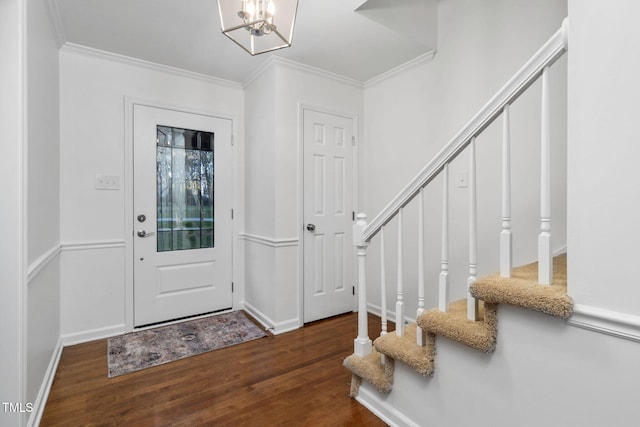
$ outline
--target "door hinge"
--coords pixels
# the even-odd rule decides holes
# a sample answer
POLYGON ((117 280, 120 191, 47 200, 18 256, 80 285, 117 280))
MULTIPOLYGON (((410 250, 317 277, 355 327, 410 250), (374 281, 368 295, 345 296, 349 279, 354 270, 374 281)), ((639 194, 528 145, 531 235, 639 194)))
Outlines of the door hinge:
POLYGON ((235 146, 234 145, 235 140, 234 142, 234 136, 232 133, 231 138, 231 146, 235 146))
POLYGON ((355 286, 352 286, 352 295, 356 296, 355 295, 355 286))
POLYGON ((355 211, 352 211, 352 221, 355 221, 355 211))
POLYGON ((352 136, 352 146, 355 146, 356 145, 356 141, 355 136, 352 136))
POLYGON ((234 217, 234 209, 231 209, 231 218, 233 221, 234 217))
POLYGON ((234 282, 232 282, 231 285, 231 290, 233 294, 234 292, 234 282))

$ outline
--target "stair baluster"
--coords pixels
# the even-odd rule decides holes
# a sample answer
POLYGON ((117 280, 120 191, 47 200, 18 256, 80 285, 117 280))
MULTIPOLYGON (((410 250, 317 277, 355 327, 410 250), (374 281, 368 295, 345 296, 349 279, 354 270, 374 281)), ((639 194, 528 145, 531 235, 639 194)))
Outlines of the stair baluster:
POLYGON ((552 249, 551 240, 551 215, 550 210, 551 200, 550 173, 551 175, 550 160, 550 110, 549 77, 548 78, 549 65, 543 69, 542 76, 541 126, 541 191, 540 212, 541 222, 540 227, 541 231, 538 240, 538 280, 540 284, 548 285, 552 283, 553 277, 552 249))
POLYGON ((397 262, 397 290, 396 313, 396 334, 399 336, 404 336, 404 305, 403 264, 403 208, 400 208, 398 215, 398 239, 397 262))
POLYGON ((470 293, 469 288, 475 282, 477 275, 477 193, 476 170, 476 138, 472 137, 470 144, 469 165, 469 276, 467 282, 467 318, 474 321, 478 320, 479 308, 479 303, 470 293))
MULTIPOLYGON (((418 206, 418 305, 416 317, 417 319, 424 310, 425 312, 425 283, 424 244, 424 188, 421 188, 419 193, 418 206)), ((424 346, 426 342, 426 333, 422 329, 418 327, 416 333, 416 344, 420 346, 424 346)))
POLYGON ((443 178, 442 225, 441 248, 441 271, 439 277, 439 284, 438 305, 439 311, 448 312, 449 294, 448 280, 449 246, 449 175, 449 164, 445 163, 443 170, 443 178))
POLYGON ((386 271, 385 244, 384 233, 385 227, 383 226, 380 231, 380 245, 381 249, 380 256, 380 274, 381 296, 381 336, 386 335, 387 333, 387 312, 386 289, 386 271))
POLYGON ((503 130, 502 153, 502 229, 500 237, 500 276, 507 278, 511 278, 512 260, 512 243, 511 220, 511 187, 510 142, 510 108, 508 103, 503 110, 503 130))

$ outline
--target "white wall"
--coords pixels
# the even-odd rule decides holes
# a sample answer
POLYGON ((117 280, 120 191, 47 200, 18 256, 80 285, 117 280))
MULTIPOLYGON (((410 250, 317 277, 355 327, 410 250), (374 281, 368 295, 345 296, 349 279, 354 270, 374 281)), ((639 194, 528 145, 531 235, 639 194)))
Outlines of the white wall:
MULTIPOLYGON (((239 85, 111 55, 67 45, 60 52, 61 136, 61 169, 62 303, 61 328, 67 342, 89 339, 121 332, 130 325, 130 308, 124 302, 132 300, 126 289, 131 289, 131 272, 128 268, 131 230, 126 230, 128 201, 127 195, 131 185, 128 166, 124 161, 128 157, 125 130, 125 97, 191 110, 215 113, 234 118, 236 148, 243 145, 243 91, 239 85), (94 185, 96 173, 120 176, 121 190, 95 190, 94 185)), ((242 175, 241 163, 235 173, 242 175)))
POLYGON ((640 233, 640 194, 638 160, 640 156, 640 129, 637 124, 640 87, 637 80, 640 73, 640 57, 635 54, 640 41, 636 18, 640 12, 640 3, 629 0, 609 2, 570 0, 569 5, 570 21, 569 98, 569 195, 569 290, 576 303, 640 317, 640 290, 634 266, 640 255, 638 240, 640 233), (598 52, 597 58, 593 58, 592 52, 598 52))
POLYGON ((302 325, 301 289, 302 279, 301 186, 302 182, 301 149, 301 105, 314 106, 322 109, 361 117, 363 113, 362 88, 360 84, 288 61, 273 57, 254 78, 246 84, 247 127, 246 166, 246 204, 247 208, 246 233, 246 302, 261 313, 254 313, 278 333, 302 325))
POLYGON ((444 338, 438 338, 434 377, 421 378, 404 366, 397 364, 393 391, 389 396, 380 395, 365 384, 361 397, 399 424, 464 426, 472 424, 482 426, 603 426, 629 426, 637 424, 636 395, 635 386, 640 379, 637 368, 640 352, 638 326, 638 289, 635 278, 634 262, 638 254, 636 240, 640 210, 636 160, 639 154, 637 144, 639 137, 635 119, 640 89, 636 82, 640 67, 638 57, 631 54, 640 41, 635 18, 640 12, 637 2, 629 0, 610 3, 593 0, 569 0, 568 112, 567 233, 569 294, 575 299, 577 312, 568 322, 506 305, 499 308, 499 331, 496 351, 490 355, 481 354, 444 338), (604 334, 577 328, 573 324, 598 330, 604 334), (621 340, 616 334, 630 338, 621 340), (593 52, 600 52, 595 60, 593 52))
POLYGON ((636 367, 640 354, 638 343, 595 333, 567 325, 565 321, 511 306, 501 305, 499 309, 499 335, 495 352, 489 355, 475 351, 445 338, 436 338, 435 372, 432 377, 422 377, 400 362, 396 362, 393 389, 389 395, 380 394, 364 381, 358 399, 375 404, 377 410, 392 418, 397 425, 470 427, 532 427, 543 426, 566 427, 580 426, 587 427, 628 427, 638 425, 636 385, 640 379, 640 372, 636 367))
MULTIPOLYGON (((0 231, 2 235, 0 242, 0 313, 2 313, 2 323, 0 327, 0 363, 0 402, 26 403, 24 362, 26 333, 25 329, 26 255, 26 239, 23 218, 25 212, 24 197, 25 178, 22 171, 26 163, 25 155, 26 143, 23 133, 25 77, 23 71, 25 49, 24 38, 26 23, 26 6, 24 1, 14 0, 0 1, 0 50, 3 56, 3 65, 0 70, 0 125, 3 130, 2 157, 0 155, 0 171, 2 206, 0 210, 0 231)), ((0 425, 20 425, 21 418, 19 413, 6 413, 0 409, 0 425)))
POLYGON ((49 382, 52 378, 54 365, 60 352, 60 232, 59 91, 59 75, 58 46, 47 0, 34 0, 27 3, 27 84, 28 92, 27 129, 28 145, 27 208, 28 270, 27 355, 27 401, 43 405, 49 382))
MULTIPOLYGON (((385 77, 368 82, 365 91, 365 211, 372 219, 391 199, 473 116, 553 33, 559 29, 566 14, 566 4, 553 0, 539 2, 495 0, 481 2, 466 0, 438 2, 438 51, 432 61, 427 57, 385 77)), ((540 85, 539 81, 511 107, 511 115, 514 258, 517 266, 535 260, 537 235, 539 231, 540 85)), ((498 270, 498 239, 501 225, 500 170, 502 123, 501 117, 477 139, 478 213, 479 244, 478 275, 487 274, 498 270)), ((563 248, 566 240, 566 80, 566 59, 561 59, 551 70, 552 106, 552 157, 553 169, 552 226, 554 248, 563 248)), ((457 174, 469 172, 468 157, 465 151, 450 166, 450 278, 452 299, 464 298, 468 271, 468 188, 457 188, 457 174)), ((427 308, 437 306, 437 277, 440 270, 440 257, 442 177, 438 177, 425 191, 427 308)), ((417 200, 405 209, 405 230, 404 237, 405 305, 409 317, 414 319, 417 306, 417 238, 416 234, 417 200)), ((388 307, 393 307, 395 299, 396 263, 396 219, 388 225, 386 236, 388 307)), ((379 277, 379 238, 375 238, 369 248, 368 265, 368 300, 375 306, 380 304, 379 277)))

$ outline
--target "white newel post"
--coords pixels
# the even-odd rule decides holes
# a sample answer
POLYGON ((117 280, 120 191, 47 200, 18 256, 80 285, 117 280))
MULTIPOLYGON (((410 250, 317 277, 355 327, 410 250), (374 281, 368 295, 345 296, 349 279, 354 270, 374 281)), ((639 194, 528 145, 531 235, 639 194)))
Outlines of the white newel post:
POLYGON ((366 292, 366 252, 367 244, 363 239, 363 232, 367 225, 366 215, 361 213, 357 215, 355 223, 353 227, 353 242, 357 249, 358 269, 358 335, 354 342, 354 353, 358 356, 363 357, 369 355, 372 350, 372 343, 368 335, 367 303, 366 292))
POLYGON ((510 278, 512 266, 512 242, 511 219, 511 192, 510 137, 510 115, 509 104, 504 106, 503 115, 502 169, 502 229, 500 237, 500 273, 501 277, 510 278))
POLYGON ((469 182, 469 276, 467 282, 467 318, 474 321, 478 320, 479 308, 479 301, 471 295, 470 290, 471 285, 476 281, 477 273, 477 193, 476 170, 476 138, 472 137, 470 145, 469 182))
POLYGON ((542 74, 541 129, 541 171, 540 232, 538 239, 538 283, 546 285, 551 284, 553 279, 552 248, 551 243, 551 218, 550 155, 550 95, 548 71, 549 67, 545 67, 542 74))

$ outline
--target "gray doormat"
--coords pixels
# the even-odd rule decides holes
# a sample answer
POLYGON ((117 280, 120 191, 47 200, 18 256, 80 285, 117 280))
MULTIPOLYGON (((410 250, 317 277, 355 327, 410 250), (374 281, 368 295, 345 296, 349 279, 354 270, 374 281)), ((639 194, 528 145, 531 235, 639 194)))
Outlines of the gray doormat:
POLYGON ((191 356, 245 342, 266 336, 264 332, 252 322, 240 311, 198 319, 109 338, 108 343, 108 378, 113 377, 155 366, 191 356))

